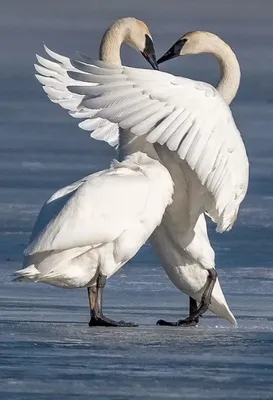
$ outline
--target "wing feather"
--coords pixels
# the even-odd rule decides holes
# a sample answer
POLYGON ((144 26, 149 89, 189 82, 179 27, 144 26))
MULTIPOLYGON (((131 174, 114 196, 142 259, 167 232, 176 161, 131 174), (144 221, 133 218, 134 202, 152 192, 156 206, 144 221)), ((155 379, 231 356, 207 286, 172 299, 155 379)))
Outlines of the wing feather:
MULTIPOLYGON (((93 120, 99 118, 105 119, 113 124, 118 124, 121 128, 130 130, 136 135, 146 135, 147 142, 164 144, 174 152, 194 170, 200 182, 208 192, 206 199, 205 209, 216 223, 219 231, 230 229, 237 216, 238 208, 247 191, 249 165, 244 145, 229 108, 215 88, 208 84, 174 76, 163 72, 110 65, 83 57, 83 62, 60 58, 54 52, 53 59, 58 60, 58 65, 54 69, 52 65, 45 66, 42 59, 40 65, 53 71, 52 77, 48 72, 41 74, 44 70, 36 71, 43 77, 41 81, 45 86, 52 86, 57 92, 48 95, 57 103, 58 99, 53 97, 63 91, 70 100, 68 93, 71 89, 70 96, 78 96, 78 109, 72 109, 73 117, 93 120), (61 76, 56 77, 56 70, 61 76), (59 64, 63 70, 61 75, 59 64), (93 114, 87 114, 89 109, 93 114)), ((110 141, 112 137, 104 127, 86 123, 80 125, 86 129, 94 128, 101 130, 104 140, 110 141)), ((61 98, 59 104, 66 106, 61 98)), ((76 103, 71 102, 71 107, 76 103)))
POLYGON ((142 135, 148 133, 154 126, 158 121, 164 119, 170 112, 172 108, 174 107, 170 106, 168 107, 160 108, 158 111, 151 115, 141 122, 131 130, 133 134, 137 135, 142 135))
POLYGON ((152 143, 166 144, 169 149, 176 152, 182 160, 186 161, 193 171, 195 171, 201 184, 207 189, 211 196, 207 196, 208 202, 203 206, 210 211, 219 231, 230 229, 237 215, 238 207, 245 196, 248 185, 248 161, 244 145, 239 132, 234 122, 229 108, 216 90, 209 84, 176 77, 172 75, 155 71, 138 70, 133 68, 123 67, 122 74, 119 67, 115 75, 113 67, 108 75, 106 74, 107 64, 102 64, 102 75, 96 70, 95 82, 99 83, 100 90, 94 96, 90 88, 83 103, 86 107, 97 107, 103 109, 98 113, 112 122, 118 123, 121 128, 130 130, 136 135, 147 134, 147 140, 152 143), (122 86, 125 82, 131 84, 130 94, 131 98, 128 105, 126 99, 126 89, 118 90, 118 82, 122 86), (104 90, 107 75, 109 78, 109 86, 104 90), (109 88, 111 79, 112 84, 116 85, 114 89, 109 88), (145 101, 145 107, 140 106, 145 101), (237 165, 233 165, 236 158, 237 165), (233 152, 237 153, 235 158, 233 152))
MULTIPOLYGON (((37 64, 34 65, 37 72, 36 77, 41 84, 49 99, 54 103, 58 104, 63 108, 69 111, 70 115, 75 118, 86 119, 86 123, 80 122, 79 125, 82 128, 91 132, 90 136, 98 140, 102 140, 107 142, 112 146, 118 145, 119 130, 117 125, 105 119, 104 128, 102 131, 101 125, 97 128, 97 122, 93 124, 92 120, 99 110, 93 110, 85 107, 82 103, 86 91, 85 86, 97 86, 97 83, 93 81, 93 77, 96 76, 97 71, 101 66, 101 62, 95 62, 93 66, 89 66, 84 62, 75 62, 73 67, 73 62, 68 58, 57 53, 44 46, 46 53, 50 56, 52 60, 37 55, 37 64), (77 86, 80 93, 72 93, 66 88, 70 85, 77 86), (90 79, 88 73, 83 72, 85 68, 93 74, 90 79), (68 75, 72 73, 72 78, 68 75), (97 133, 96 129, 100 129, 97 133)), ((110 78, 108 82, 112 83, 110 78)), ((111 68, 108 66, 108 70, 111 68)))
POLYGON ((162 121, 151 131, 147 137, 147 141, 153 143, 157 142, 162 145, 166 143, 166 142, 169 138, 172 131, 167 130, 169 129, 169 128, 184 110, 178 109, 174 109, 172 113, 171 113, 162 121))

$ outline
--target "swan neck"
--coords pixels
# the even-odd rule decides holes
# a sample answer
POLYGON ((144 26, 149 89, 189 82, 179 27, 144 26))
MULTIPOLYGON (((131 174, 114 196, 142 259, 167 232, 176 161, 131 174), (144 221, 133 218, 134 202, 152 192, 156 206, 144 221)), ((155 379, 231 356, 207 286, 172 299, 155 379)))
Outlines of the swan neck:
POLYGON ((100 46, 99 56, 100 60, 114 65, 121 65, 120 49, 123 42, 126 41, 129 31, 129 26, 121 22, 123 21, 118 20, 109 27, 104 34, 100 46))
POLYGON ((232 102, 237 93, 240 83, 241 74, 240 69, 239 63, 235 54, 229 46, 225 43, 221 41, 221 46, 214 48, 213 54, 217 57, 221 72, 221 77, 219 82, 217 86, 217 89, 222 96, 225 101, 228 105, 232 102))

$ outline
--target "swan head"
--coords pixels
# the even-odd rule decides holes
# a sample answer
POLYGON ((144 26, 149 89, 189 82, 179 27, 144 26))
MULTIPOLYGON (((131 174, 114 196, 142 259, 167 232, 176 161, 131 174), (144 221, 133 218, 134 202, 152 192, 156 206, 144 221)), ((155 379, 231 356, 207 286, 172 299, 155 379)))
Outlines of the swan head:
POLYGON ((158 65, 159 64, 173 58, 184 55, 191 55, 205 53, 212 53, 218 43, 219 45, 220 38, 216 35, 212 33, 204 31, 196 31, 192 32, 189 32, 179 38, 161 58, 157 60, 158 65))
POLYGON ((128 25, 127 34, 125 38, 124 42, 134 49, 142 54, 144 58, 148 61, 153 68, 154 69, 159 70, 156 59, 156 55, 154 46, 152 36, 146 24, 142 21, 135 18, 126 18, 122 20, 128 25))

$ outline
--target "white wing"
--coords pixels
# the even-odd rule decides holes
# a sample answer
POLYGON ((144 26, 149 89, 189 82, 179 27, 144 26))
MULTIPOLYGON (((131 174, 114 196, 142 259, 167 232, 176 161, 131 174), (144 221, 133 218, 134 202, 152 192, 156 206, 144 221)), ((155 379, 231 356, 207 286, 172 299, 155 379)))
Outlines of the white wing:
MULTIPOLYGON (((67 73, 69 71, 79 71, 75 66, 74 68, 68 58, 56 53, 44 46, 47 53, 53 60, 49 60, 37 55, 38 64, 35 64, 35 68, 38 73, 36 77, 43 86, 43 88, 51 101, 58 104, 65 109, 69 110, 71 116, 77 118, 78 118, 78 107, 83 98, 83 95, 72 93, 68 91, 67 86, 70 85, 80 84, 69 77, 67 73)), ((91 135, 94 139, 106 141, 112 146, 116 146, 118 143, 118 136, 119 134, 118 125, 99 117, 94 117, 98 110, 92 110, 81 106, 80 118, 86 119, 78 125, 84 130, 91 131, 91 135)), ((94 86, 94 83, 90 82, 84 82, 83 86, 94 86)), ((84 60, 88 58, 85 56, 81 55, 84 60)))
POLYGON ((32 240, 24 254, 29 255, 39 252, 55 250, 65 250, 73 247, 96 246, 114 241, 119 235, 140 219, 146 203, 150 185, 148 179, 140 172, 120 168, 116 170, 107 170, 90 176, 84 181, 79 181, 74 184, 59 191, 45 204, 38 218, 36 230, 32 236, 32 240))
POLYGON ((147 141, 164 145, 188 163, 208 192, 205 207, 207 212, 217 224, 217 230, 222 231, 230 229, 236 219, 239 206, 247 191, 249 165, 243 141, 233 119, 231 111, 215 88, 208 84, 184 78, 176 77, 170 74, 157 71, 145 70, 126 67, 114 67, 101 62, 98 66, 97 61, 89 64, 70 61, 83 73, 75 72, 68 72, 69 76, 80 84, 68 88, 71 92, 84 96, 79 107, 78 115, 85 109, 102 109, 94 115, 116 123, 122 128, 131 130, 134 135, 147 135, 147 141), (90 86, 89 82, 99 84, 90 86))
POLYGON ((34 225, 30 239, 30 243, 37 238, 54 217, 60 212, 69 199, 73 196, 75 192, 82 184, 86 182, 91 175, 85 177, 80 180, 60 189, 56 192, 46 201, 41 210, 34 225))

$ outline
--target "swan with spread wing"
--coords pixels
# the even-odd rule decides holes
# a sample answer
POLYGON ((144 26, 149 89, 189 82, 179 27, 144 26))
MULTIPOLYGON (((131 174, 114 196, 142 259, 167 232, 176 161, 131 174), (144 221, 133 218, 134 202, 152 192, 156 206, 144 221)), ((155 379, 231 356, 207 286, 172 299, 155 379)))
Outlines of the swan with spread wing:
POLYGON ((236 325, 235 319, 226 302, 219 283, 215 269, 214 254, 209 242, 204 212, 216 223, 219 233, 231 228, 237 217, 239 207, 246 194, 248 183, 248 160, 241 136, 235 124, 228 105, 237 92, 240 80, 240 69, 236 56, 228 45, 217 36, 207 32, 193 32, 182 36, 160 61, 180 55, 205 53, 213 53, 218 59, 221 67, 222 77, 217 89, 208 84, 162 72, 138 69, 122 66, 120 62, 93 61, 87 57, 82 57, 82 61, 73 61, 47 50, 53 61, 37 59, 42 66, 36 68, 39 74, 38 78, 43 85, 51 100, 68 109, 74 117, 84 119, 79 125, 84 129, 92 131, 92 136, 114 145, 119 141, 120 150, 125 154, 140 150, 145 152, 151 157, 160 159, 170 172, 175 185, 174 200, 171 206, 167 209, 160 226, 151 237, 151 242, 172 282, 191 298, 190 317, 172 324, 161 320, 159 324, 184 325, 194 325, 207 308, 236 325), (115 128, 119 125, 120 135, 116 129, 110 130, 110 126, 115 128), (201 304, 197 308, 196 300, 201 304))
MULTIPOLYGON (((44 205, 38 217, 31 236, 30 243, 25 251, 24 268, 16 272, 18 280, 41 282, 60 287, 71 288, 88 287, 91 318, 89 325, 118 326, 135 326, 123 321, 117 322, 105 317, 102 311, 102 295, 106 280, 131 259, 147 240, 161 220, 166 208, 172 201, 173 183, 168 170, 158 161, 140 152, 131 152, 122 162, 114 161, 110 169, 90 175, 54 193, 44 205)), ((101 57, 116 62, 109 48, 112 40, 119 48, 122 42, 126 42, 142 53, 147 60, 155 67, 157 66, 153 44, 149 30, 143 22, 132 18, 118 21, 107 30, 101 43, 101 57)), ((49 96, 57 96, 65 100, 62 104, 65 108, 76 109, 79 98, 73 98, 59 79, 57 87, 48 89, 49 96)), ((117 134, 118 129, 115 125, 98 118, 93 121, 99 130, 106 125, 109 137, 117 134)), ((53 79, 52 74, 47 72, 48 66, 54 64, 40 58, 40 62, 47 65, 37 67, 40 73, 44 73, 42 80, 48 84, 53 79)), ((95 111, 88 112, 91 117, 95 111)))

